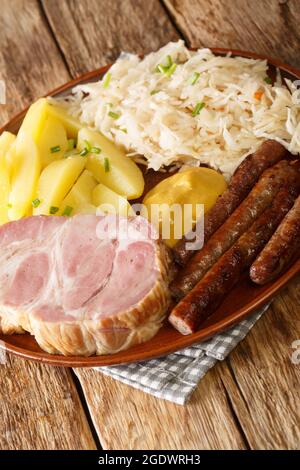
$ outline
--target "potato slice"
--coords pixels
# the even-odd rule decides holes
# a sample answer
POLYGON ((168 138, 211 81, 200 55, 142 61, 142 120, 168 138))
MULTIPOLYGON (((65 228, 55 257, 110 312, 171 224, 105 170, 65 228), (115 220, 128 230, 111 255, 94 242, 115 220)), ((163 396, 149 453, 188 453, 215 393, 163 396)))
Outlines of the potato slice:
POLYGON ((93 191, 93 203, 97 208, 98 213, 113 213, 127 217, 128 216, 134 216, 135 214, 131 206, 126 199, 110 189, 106 186, 102 184, 98 184, 93 191))
POLYGON ((6 131, 5 131, 1 134, 0 139, 0 152, 5 155, 10 151, 16 139, 16 137, 13 133, 6 131))
POLYGON ((97 186, 97 182, 93 176, 88 170, 84 170, 70 191, 64 199, 61 205, 60 209, 59 214, 63 214, 67 207, 72 209, 69 215, 75 213, 76 209, 85 205, 92 204, 92 195, 93 189, 97 186))
POLYGON ((0 149, 0 224, 3 224, 9 221, 8 212, 8 205, 10 189, 10 175, 5 153, 0 149))
POLYGON ((31 136, 27 132, 19 131, 15 144, 15 150, 11 170, 11 191, 9 197, 9 201, 8 216, 10 220, 16 220, 24 216, 30 211, 32 200, 35 194, 38 179, 40 172, 40 159, 38 149, 31 136))
POLYGON ((143 193, 144 187, 144 179, 141 171, 135 163, 130 158, 126 156, 125 152, 116 146, 99 132, 91 130, 87 128, 82 128, 78 134, 78 148, 81 150, 86 147, 86 141, 93 147, 101 148, 101 153, 97 154, 90 153, 87 158, 87 169, 91 171, 98 182, 102 183, 115 192, 130 199, 138 198, 143 193))
POLYGON ((34 208, 33 213, 34 215, 45 214, 47 215, 52 214, 52 215, 57 214, 62 202, 84 169, 86 161, 86 159, 80 156, 75 157, 70 157, 50 163, 42 172, 39 179, 37 193, 36 197, 40 202, 38 206, 34 208))
POLYGON ((97 207, 94 205, 90 203, 84 203, 74 208, 71 215, 84 214, 96 214, 97 212, 97 207))
POLYGON ((48 106, 47 110, 50 115, 59 120, 63 125, 66 130, 67 134, 69 138, 77 139, 78 132, 83 127, 79 120, 75 117, 69 114, 68 113, 66 108, 57 104, 55 104, 51 101, 47 101, 48 106))
POLYGON ((63 157, 65 153, 68 148, 68 143, 66 131, 64 127, 59 120, 51 116, 47 117, 45 122, 40 136, 36 143, 37 143, 41 158, 42 168, 46 167, 50 163, 63 157))
POLYGON ((29 129, 33 130, 33 134, 34 140, 39 139, 43 129, 46 119, 50 116, 58 120, 62 124, 66 131, 68 137, 76 139, 78 132, 82 127, 80 121, 76 118, 67 113, 67 109, 59 104, 55 104, 46 98, 40 98, 30 106, 22 123, 22 128, 27 130, 29 129))

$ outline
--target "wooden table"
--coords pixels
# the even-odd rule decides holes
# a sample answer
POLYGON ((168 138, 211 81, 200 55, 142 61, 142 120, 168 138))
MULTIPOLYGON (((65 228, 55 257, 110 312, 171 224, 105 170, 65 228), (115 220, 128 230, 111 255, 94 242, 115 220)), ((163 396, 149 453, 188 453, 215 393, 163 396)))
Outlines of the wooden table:
MULTIPOLYGON (((7 364, 0 367, 0 449, 94 449, 98 448, 111 449, 297 449, 300 444, 299 415, 300 366, 292 363, 292 342, 300 338, 300 285, 298 277, 277 297, 271 307, 246 338, 225 361, 219 364, 205 376, 189 404, 184 407, 157 399, 119 383, 92 370, 69 370, 28 362, 9 355, 7 364)), ((154 50, 171 40, 184 38, 189 46, 213 46, 237 48, 268 54, 300 68, 299 0, 280 1, 216 0, 74 0, 1 0, 0 29, 0 78, 7 82, 7 105, 0 105, 1 125, 16 112, 46 92, 83 73, 115 60, 122 49, 140 53, 154 50)))

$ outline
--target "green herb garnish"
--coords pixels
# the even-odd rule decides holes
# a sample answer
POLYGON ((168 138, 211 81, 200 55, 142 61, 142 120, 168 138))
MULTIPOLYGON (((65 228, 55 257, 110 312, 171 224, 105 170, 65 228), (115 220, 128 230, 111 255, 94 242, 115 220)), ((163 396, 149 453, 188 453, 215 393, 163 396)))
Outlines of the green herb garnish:
POLYGON ((75 147, 75 139, 68 139, 68 151, 70 151, 74 149, 75 147))
POLYGON ((7 206, 8 209, 12 208, 12 204, 10 203, 8 203, 7 206))
POLYGON ((62 214, 62 216, 70 216, 73 210, 73 207, 69 206, 66 206, 62 214))
POLYGON ((50 150, 51 153, 56 153, 60 151, 61 149, 61 148, 58 144, 57 146, 51 147, 50 150))
POLYGON ((177 65, 176 63, 173 63, 168 69, 165 73, 167 77, 168 76, 169 77, 175 72, 177 65))
POLYGON ((89 153, 89 151, 86 147, 82 150, 81 151, 79 155, 84 157, 85 156, 89 153))
POLYGON ((272 84, 272 80, 270 76, 269 78, 268 76, 264 78, 264 81, 268 84, 272 84))
POLYGON ((100 154, 101 153, 101 149, 98 147, 91 147, 90 149, 90 153, 96 154, 100 154))
POLYGON ((119 130, 126 134, 127 134, 127 129, 125 128, 119 128, 119 130))
POLYGON ((89 153, 91 149, 91 145, 89 141, 85 140, 84 139, 85 147, 88 151, 89 153))
POLYGON ((116 119, 117 119, 121 116, 120 115, 119 113, 116 113, 112 111, 111 110, 108 114, 111 118, 116 119))
POLYGON ((110 170, 110 163, 108 158, 106 156, 104 159, 104 168, 105 172, 109 172, 110 170))
POLYGON ((203 108, 205 107, 205 103, 201 102, 198 102, 195 106, 192 112, 192 116, 194 117, 198 115, 203 108))
POLYGON ((190 77, 189 82, 190 85, 195 85, 195 84, 198 80, 200 76, 200 73, 198 72, 194 72, 192 76, 190 77))
POLYGON ((32 200, 32 205, 35 209, 36 208, 40 205, 41 202, 40 199, 36 198, 37 199, 32 200))
POLYGON ((108 71, 103 79, 103 85, 102 83, 103 88, 107 88, 109 85, 111 78, 111 73, 109 72, 108 71))
POLYGON ((169 55, 167 55, 167 67, 171 67, 173 65, 173 61, 171 56, 169 55))
POLYGON ((49 214, 53 215, 59 211, 59 208, 55 206, 51 206, 49 212, 49 214))
POLYGON ((159 93, 160 90, 152 90, 150 93, 151 96, 156 94, 159 93))

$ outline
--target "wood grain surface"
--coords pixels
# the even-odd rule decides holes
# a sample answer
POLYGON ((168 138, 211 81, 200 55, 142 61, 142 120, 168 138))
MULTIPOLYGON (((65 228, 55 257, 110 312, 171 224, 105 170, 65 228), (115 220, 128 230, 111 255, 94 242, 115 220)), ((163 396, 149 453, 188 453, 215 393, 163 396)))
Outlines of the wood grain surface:
POLYGON ((300 58, 297 52, 300 41, 299 19, 300 15, 299 0, 229 0, 163 0, 180 32, 191 47, 225 47, 236 49, 249 50, 276 58, 295 66, 300 66, 300 58))
MULTIPOLYGON (((68 370, 49 367, 24 361, 17 357, 9 356, 7 363, 0 366, 0 393, 1 397, 0 418, 0 449, 95 449, 95 443, 71 375, 68 370)), ((38 4, 35 0, 1 0, 0 30, 1 34, 0 63, 0 79, 5 80, 7 92, 7 104, 0 107, 1 124, 13 114, 19 111, 36 98, 70 78, 38 4)))
MULTIPOLYGON (((103 447, 107 449, 188 449, 299 448, 299 367, 291 362, 292 342, 300 338, 299 304, 300 290, 298 276, 275 300, 272 306, 244 340, 231 354, 227 360, 219 364, 205 376, 189 404, 183 407, 157 399, 119 383, 93 370, 76 369, 79 382, 74 381, 70 371, 26 362, 10 356, 7 365, 0 366, 1 408, 0 449, 57 448, 95 448, 94 428, 103 447)), ((2 0, 0 20, 1 41, 0 58, 0 78, 5 79, 7 87, 7 105, 0 107, 0 120, 2 124, 17 110, 54 87, 83 72, 100 66, 115 59, 121 50, 136 52, 147 52, 181 36, 192 46, 214 46, 242 48, 274 56, 299 67, 299 4, 297 0, 267 2, 239 0, 171 0, 113 0, 109 2, 101 0, 2 0)))

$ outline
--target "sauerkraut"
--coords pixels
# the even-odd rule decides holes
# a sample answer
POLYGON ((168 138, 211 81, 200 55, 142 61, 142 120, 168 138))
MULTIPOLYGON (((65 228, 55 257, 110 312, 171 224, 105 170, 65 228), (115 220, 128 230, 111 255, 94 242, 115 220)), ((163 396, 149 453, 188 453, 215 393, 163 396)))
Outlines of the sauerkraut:
POLYGON ((266 61, 227 56, 223 57, 214 55, 209 49, 200 49, 193 53, 186 48, 184 42, 180 40, 166 45, 156 52, 149 54, 142 59, 136 55, 123 53, 101 81, 77 86, 68 102, 72 113, 79 116, 82 122, 97 129, 118 144, 123 145, 129 155, 138 160, 142 157, 150 168, 157 170, 170 165, 198 165, 205 164, 220 171, 229 177, 246 155, 254 151, 265 139, 276 139, 295 155, 300 149, 300 99, 296 84, 288 80, 283 85, 279 72, 273 86, 268 77, 268 66, 266 61))

